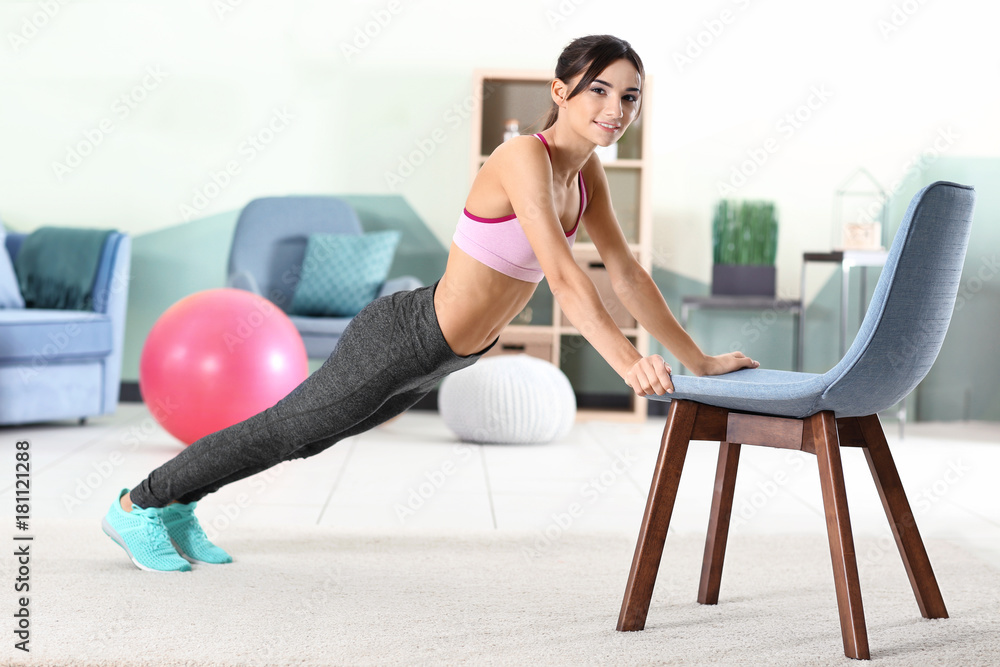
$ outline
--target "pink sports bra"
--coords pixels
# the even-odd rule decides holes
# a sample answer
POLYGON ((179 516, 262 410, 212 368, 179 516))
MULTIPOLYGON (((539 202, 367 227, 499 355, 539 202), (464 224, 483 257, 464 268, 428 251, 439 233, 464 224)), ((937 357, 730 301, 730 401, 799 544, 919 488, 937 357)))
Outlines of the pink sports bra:
MULTIPOLYGON (((467 209, 463 209, 453 239, 456 245, 476 260, 508 276, 524 281, 539 283, 544 276, 536 256, 515 214, 499 218, 484 218, 473 215, 467 209)), ((578 175, 580 194, 580 207, 576 225, 566 234, 568 245, 573 245, 586 204, 586 191, 581 171, 578 175)), ((534 134, 545 146, 551 160, 551 150, 542 134, 534 134)))

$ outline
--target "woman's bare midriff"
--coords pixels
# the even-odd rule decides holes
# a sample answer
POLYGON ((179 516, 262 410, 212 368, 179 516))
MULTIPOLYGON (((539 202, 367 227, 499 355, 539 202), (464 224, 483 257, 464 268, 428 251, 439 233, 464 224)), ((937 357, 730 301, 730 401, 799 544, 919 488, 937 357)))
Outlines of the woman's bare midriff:
POLYGON ((494 270, 474 259, 452 244, 445 272, 436 289, 434 299, 435 310, 445 340, 456 354, 463 356, 479 352, 492 343, 506 326, 526 305, 538 284, 512 278, 494 270))

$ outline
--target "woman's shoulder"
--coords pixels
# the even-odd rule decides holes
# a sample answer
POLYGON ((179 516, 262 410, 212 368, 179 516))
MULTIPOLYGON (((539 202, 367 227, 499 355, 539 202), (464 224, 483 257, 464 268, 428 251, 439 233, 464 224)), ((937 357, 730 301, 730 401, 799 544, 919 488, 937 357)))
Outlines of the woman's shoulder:
POLYGON ((545 148, 539 140, 530 135, 522 135, 511 139, 499 145, 487 159, 474 178, 467 200, 467 207, 481 215, 489 215, 478 211, 493 210, 495 203, 493 199, 501 194, 507 199, 506 189, 512 187, 520 189, 538 187, 544 190, 551 181, 552 175, 545 148), (482 198, 488 200, 484 205, 482 198))
POLYGON ((496 163, 509 164, 537 161, 541 159, 548 160, 547 152, 543 143, 534 135, 520 135, 504 142, 495 149, 488 160, 496 163))
POLYGON ((591 154, 581 170, 585 182, 589 184, 600 183, 606 181, 606 175, 603 164, 596 152, 591 154))

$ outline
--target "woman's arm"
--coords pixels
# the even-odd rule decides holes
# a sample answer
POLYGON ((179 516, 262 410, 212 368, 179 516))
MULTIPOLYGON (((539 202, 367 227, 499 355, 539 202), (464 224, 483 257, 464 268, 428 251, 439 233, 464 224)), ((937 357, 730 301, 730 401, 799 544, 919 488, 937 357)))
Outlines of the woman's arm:
POLYGON ((648 363, 618 328, 604 306, 596 287, 576 262, 568 245, 553 200, 553 177, 549 159, 541 142, 526 138, 513 140, 492 155, 491 159, 497 159, 501 184, 547 279, 551 291, 568 318, 606 361, 640 395, 672 391, 668 369, 661 359, 648 363))
POLYGON ((714 356, 705 355, 672 314, 661 293, 648 272, 636 259, 629 248, 613 210, 606 176, 598 158, 594 155, 584 168, 584 175, 591 197, 583 218, 588 234, 595 244, 608 271, 614 291, 625 307, 650 334, 667 348, 686 367, 697 375, 716 375, 743 368, 752 368, 760 365, 738 352, 714 356))

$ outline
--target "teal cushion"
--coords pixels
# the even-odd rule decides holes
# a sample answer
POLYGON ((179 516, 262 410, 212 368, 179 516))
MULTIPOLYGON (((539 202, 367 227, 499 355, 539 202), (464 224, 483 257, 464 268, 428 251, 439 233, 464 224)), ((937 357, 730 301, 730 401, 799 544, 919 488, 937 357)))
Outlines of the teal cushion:
POLYGON ((289 314, 311 316, 354 316, 378 295, 381 285, 385 282, 401 235, 400 231, 383 231, 364 234, 314 234, 309 237, 304 260, 302 274, 294 292, 289 314))

